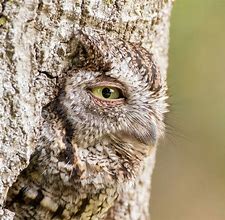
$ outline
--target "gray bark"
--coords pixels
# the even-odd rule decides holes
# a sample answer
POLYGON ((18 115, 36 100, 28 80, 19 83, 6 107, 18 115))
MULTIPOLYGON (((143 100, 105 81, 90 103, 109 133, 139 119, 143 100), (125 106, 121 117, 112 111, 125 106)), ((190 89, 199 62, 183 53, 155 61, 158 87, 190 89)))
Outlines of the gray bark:
MULTIPOLYGON (((126 0, 121 1, 109 0, 64 0, 60 1, 44 0, 20 0, 14 1, 0 0, 0 177, 0 205, 3 205, 8 189, 16 179, 19 173, 28 165, 30 155, 35 147, 35 143, 38 138, 42 123, 41 108, 53 98, 57 89, 57 77, 61 77, 70 64, 70 55, 73 50, 73 34, 76 29, 84 26, 104 30, 110 35, 124 39, 128 41, 140 43, 153 53, 165 80, 166 79, 169 25, 169 19, 172 6, 172 0, 148 0, 144 1, 126 0)), ((108 219, 117 219, 142 220, 149 219, 149 207, 151 176, 154 165, 156 149, 151 154, 146 160, 146 166, 144 172, 137 180, 135 184, 122 193, 120 200, 109 214, 108 219)), ((0 214, 0 219, 12 219, 14 214, 2 208, 0 214)))

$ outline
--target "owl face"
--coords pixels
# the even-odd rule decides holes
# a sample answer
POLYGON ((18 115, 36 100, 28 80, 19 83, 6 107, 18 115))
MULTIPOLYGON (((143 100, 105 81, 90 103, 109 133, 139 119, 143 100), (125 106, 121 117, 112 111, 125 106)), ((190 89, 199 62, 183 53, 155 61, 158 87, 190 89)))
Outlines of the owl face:
POLYGON ((160 79, 160 74, 152 60, 152 55, 148 53, 145 49, 139 46, 119 40, 110 38, 94 33, 87 35, 82 32, 79 36, 79 41, 75 55, 76 65, 68 74, 63 84, 58 103, 64 115, 65 126, 69 125, 69 133, 72 143, 74 140, 77 146, 75 152, 77 161, 83 168, 82 177, 81 177, 83 184, 105 185, 125 182, 135 177, 141 168, 142 162, 149 152, 156 144, 164 129, 163 119, 163 115, 166 111, 165 96, 166 87, 160 79))

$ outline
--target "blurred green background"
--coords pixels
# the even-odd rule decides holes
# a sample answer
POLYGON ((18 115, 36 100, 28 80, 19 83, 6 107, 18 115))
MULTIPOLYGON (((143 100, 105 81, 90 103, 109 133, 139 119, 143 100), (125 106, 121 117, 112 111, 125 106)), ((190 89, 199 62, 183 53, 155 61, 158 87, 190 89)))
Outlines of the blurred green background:
POLYGON ((169 64, 168 79, 170 97, 169 102, 171 106, 166 122, 168 126, 167 135, 158 148, 157 158, 153 178, 151 202, 151 214, 152 220, 225 220, 225 0, 176 0, 173 11, 171 21, 169 64))

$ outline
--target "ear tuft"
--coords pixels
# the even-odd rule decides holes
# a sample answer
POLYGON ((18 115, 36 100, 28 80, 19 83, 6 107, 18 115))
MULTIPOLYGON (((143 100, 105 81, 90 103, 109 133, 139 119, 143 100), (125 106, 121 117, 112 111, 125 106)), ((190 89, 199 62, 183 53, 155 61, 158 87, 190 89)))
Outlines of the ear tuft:
POLYGON ((101 45, 105 43, 104 38, 100 38, 95 35, 88 35, 88 33, 83 30, 80 30, 76 32, 75 37, 76 43, 75 47, 75 51, 72 56, 72 63, 75 68, 82 68, 94 71, 101 71, 105 72, 110 70, 111 68, 111 63, 110 61, 106 59, 107 55, 106 53, 105 55, 101 49, 101 45))
POLYGON ((75 66, 79 68, 81 68, 88 65, 90 57, 89 59, 89 57, 87 48, 85 48, 84 44, 81 43, 83 42, 78 41, 75 51, 75 53, 73 55, 72 64, 75 66))

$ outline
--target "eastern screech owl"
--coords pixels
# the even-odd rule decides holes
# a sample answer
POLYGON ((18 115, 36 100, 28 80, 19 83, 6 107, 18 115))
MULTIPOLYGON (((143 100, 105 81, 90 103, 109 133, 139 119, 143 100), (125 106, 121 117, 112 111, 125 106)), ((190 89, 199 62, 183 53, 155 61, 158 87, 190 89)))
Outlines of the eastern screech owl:
POLYGON ((113 204, 124 185, 134 180, 142 168, 143 161, 148 155, 151 148, 155 146, 164 129, 163 116, 166 111, 166 84, 162 80, 159 72, 153 61, 152 55, 141 46, 108 36, 93 30, 81 31, 76 35, 76 51, 73 57, 73 66, 70 71, 66 73, 61 82, 58 96, 42 110, 44 120, 41 138, 31 158, 29 166, 23 171, 9 191, 5 207, 17 213, 15 219, 19 220, 32 219, 39 220, 62 219, 87 220, 92 219, 104 219, 108 210, 113 204))

